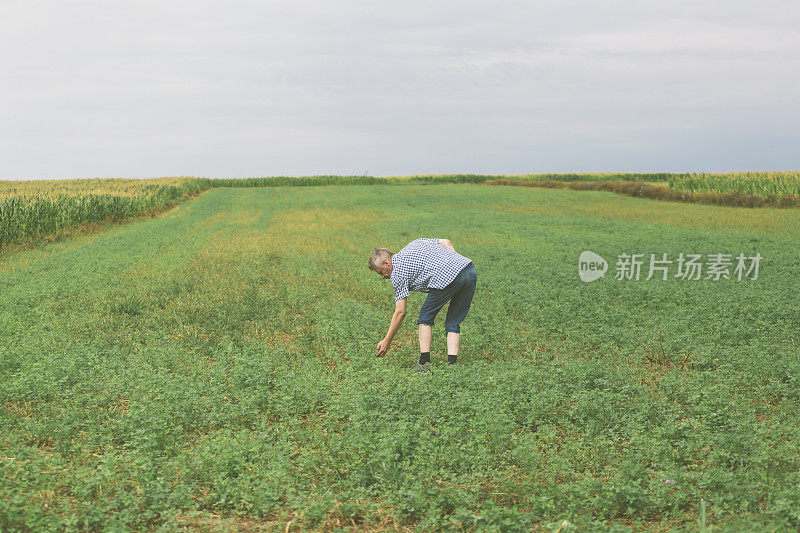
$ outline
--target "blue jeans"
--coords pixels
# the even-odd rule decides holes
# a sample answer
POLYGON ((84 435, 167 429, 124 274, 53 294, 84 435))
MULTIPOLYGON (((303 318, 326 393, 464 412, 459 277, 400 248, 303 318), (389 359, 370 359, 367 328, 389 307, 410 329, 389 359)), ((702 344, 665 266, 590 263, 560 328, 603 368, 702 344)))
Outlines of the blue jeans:
POLYGON ((476 287, 477 275, 473 263, 471 263, 464 267, 455 279, 443 289, 429 289, 428 295, 420 310, 418 321, 418 325, 424 325, 433 326, 436 315, 449 299, 450 305, 446 314, 445 325, 446 332, 460 333, 460 324, 467 315, 476 287))

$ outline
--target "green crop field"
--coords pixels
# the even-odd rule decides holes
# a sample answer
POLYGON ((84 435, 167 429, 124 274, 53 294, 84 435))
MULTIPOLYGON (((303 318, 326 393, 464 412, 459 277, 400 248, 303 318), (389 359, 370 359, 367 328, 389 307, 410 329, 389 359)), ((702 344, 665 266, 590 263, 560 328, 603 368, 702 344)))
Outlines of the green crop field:
MULTIPOLYGON (((186 177, 147 179, 105 179, 0 181, 0 249, 11 244, 25 244, 58 241, 71 235, 77 226, 109 222, 123 222, 142 215, 153 216, 194 195, 209 189, 225 187, 256 187, 366 184, 377 185, 395 185, 473 183, 501 184, 510 180, 512 184, 557 183, 593 182, 599 184, 607 182, 648 183, 665 187, 663 191, 648 196, 663 198, 667 190, 701 193, 740 193, 748 197, 722 202, 731 205, 762 205, 752 200, 767 197, 770 205, 784 207, 796 206, 800 196, 800 172, 777 172, 705 174, 635 173, 606 173, 581 173, 502 175, 464 175, 458 174, 373 177, 369 176, 338 176, 272 177, 233 179, 217 179, 186 177)), ((634 196, 642 196, 641 190, 634 196)))
POLYGON ((151 219, 0 256, 0 530, 63 531, 289 530, 446 531, 698 531, 783 531, 800 529, 800 325, 799 210, 753 209, 662 202, 601 192, 463 184, 408 184, 395 187, 356 185, 212 189, 151 219), (416 315, 425 295, 412 292, 406 319, 386 358, 374 357, 395 306, 392 286, 366 267, 372 247, 399 249, 417 237, 450 238, 458 252, 474 260, 478 276, 476 295, 464 324, 458 365, 445 364, 443 313, 436 322, 430 374, 416 374, 416 315), (682 254, 761 256, 758 277, 691 280, 671 275, 645 280, 650 254, 675 260, 682 254), (585 250, 601 255, 610 265, 605 277, 586 284, 578 276, 578 257, 585 250), (641 279, 615 279, 618 256, 644 253, 641 279))
POLYGON ((714 192, 718 193, 737 192, 765 197, 800 196, 800 172, 739 172, 737 173, 713 174, 680 174, 670 175, 668 180, 670 188, 677 190, 685 190, 697 192, 714 192))

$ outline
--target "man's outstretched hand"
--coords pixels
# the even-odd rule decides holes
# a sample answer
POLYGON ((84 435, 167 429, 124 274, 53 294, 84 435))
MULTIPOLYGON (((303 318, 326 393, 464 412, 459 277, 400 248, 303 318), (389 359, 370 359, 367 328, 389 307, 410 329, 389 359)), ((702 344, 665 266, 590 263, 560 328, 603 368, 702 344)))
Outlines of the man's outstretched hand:
POLYGON ((376 357, 380 357, 386 354, 388 351, 390 345, 390 341, 388 341, 385 338, 377 344, 377 352, 376 357))

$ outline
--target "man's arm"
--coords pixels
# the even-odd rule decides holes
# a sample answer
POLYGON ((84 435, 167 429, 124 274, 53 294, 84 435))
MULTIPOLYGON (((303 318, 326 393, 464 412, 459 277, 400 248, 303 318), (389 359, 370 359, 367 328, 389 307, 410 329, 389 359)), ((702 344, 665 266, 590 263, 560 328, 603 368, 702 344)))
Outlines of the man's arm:
POLYGON ((379 357, 386 354, 393 339, 400 326, 402 323, 406 313, 406 298, 402 298, 401 300, 396 301, 396 308, 392 318, 390 326, 386 336, 377 346, 377 356, 379 357))
POLYGON ((453 251, 455 251, 454 247, 449 239, 440 239, 438 243, 452 250, 453 251))

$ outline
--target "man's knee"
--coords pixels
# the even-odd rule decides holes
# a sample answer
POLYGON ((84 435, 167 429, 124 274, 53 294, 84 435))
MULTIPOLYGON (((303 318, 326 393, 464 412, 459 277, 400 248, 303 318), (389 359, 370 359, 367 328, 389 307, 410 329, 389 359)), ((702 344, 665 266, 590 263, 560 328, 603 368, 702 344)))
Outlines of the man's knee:
POLYGON ((448 333, 460 333, 460 324, 457 324, 445 322, 445 331, 448 333))
POLYGON ((437 312, 427 311, 424 308, 420 310, 417 323, 419 325, 430 326, 431 328, 434 324, 437 312))

